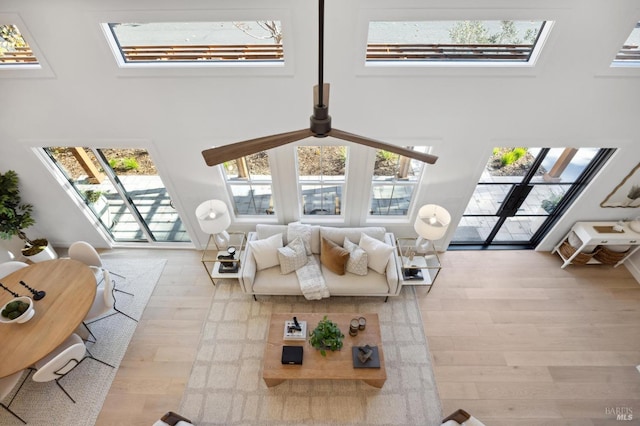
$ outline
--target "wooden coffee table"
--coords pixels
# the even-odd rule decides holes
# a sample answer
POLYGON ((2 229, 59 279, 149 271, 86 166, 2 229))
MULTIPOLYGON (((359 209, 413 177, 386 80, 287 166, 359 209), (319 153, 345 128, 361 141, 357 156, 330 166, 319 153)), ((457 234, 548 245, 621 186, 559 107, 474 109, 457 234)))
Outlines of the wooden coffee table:
POLYGON ((381 388, 386 380, 386 374, 378 314, 372 313, 363 314, 335 313, 330 314, 308 313, 292 313, 290 314, 272 314, 269 326, 268 336, 264 354, 263 367, 263 379, 268 387, 276 386, 286 380, 314 379, 337 380, 361 380, 374 387, 381 388), (308 337, 305 341, 283 341, 284 322, 296 316, 298 320, 307 322, 307 334, 314 329, 324 315, 337 324, 344 335, 343 348, 339 351, 327 351, 326 357, 321 356, 320 351, 310 345, 308 337), (352 347, 367 345, 378 347, 380 363, 380 368, 353 368, 352 347), (303 365, 285 365, 281 364, 282 350, 283 345, 303 347, 303 365), (358 335, 354 337, 349 336, 349 324, 352 318, 366 317, 366 330, 359 330, 358 335))

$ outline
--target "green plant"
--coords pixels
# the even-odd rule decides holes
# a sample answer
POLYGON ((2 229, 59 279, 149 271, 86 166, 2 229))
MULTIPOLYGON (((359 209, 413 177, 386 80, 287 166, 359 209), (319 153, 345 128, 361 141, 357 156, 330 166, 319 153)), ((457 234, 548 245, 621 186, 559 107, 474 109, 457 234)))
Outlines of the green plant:
POLYGON ((555 209, 562 198, 564 194, 552 193, 549 197, 541 202, 541 207, 549 214, 551 214, 555 209))
POLYGON ((384 150, 379 150, 377 154, 382 160, 386 161, 390 161, 395 160, 398 156, 398 155, 392 152, 384 150))
POLYGON ((84 192, 84 196, 89 203, 94 203, 96 202, 101 198, 99 197, 103 194, 102 191, 96 190, 85 190, 84 192))
POLYGON ((21 229, 27 228, 36 222, 31 216, 33 207, 31 204, 22 204, 19 187, 19 180, 16 171, 9 170, 5 173, 0 175, 0 237, 3 239, 10 239, 16 235, 22 239, 31 246, 32 242, 21 229))
POLYGON ((126 170, 135 170, 139 169, 139 164, 136 159, 132 157, 128 157, 128 158, 123 159, 121 163, 123 168, 126 170))
POLYGON ((501 162, 502 166, 507 166, 511 164, 512 164, 518 160, 517 155, 513 152, 515 151, 510 151, 506 153, 504 153, 501 157, 501 162))
POLYGON ((328 319, 326 314, 314 330, 310 334, 310 343, 314 348, 319 349, 322 356, 326 356, 326 349, 333 351, 338 350, 342 348, 344 335, 335 323, 328 319))
POLYGON ((630 189, 627 195, 627 197, 634 200, 640 198, 640 186, 636 185, 633 185, 630 189))
POLYGON ((527 149, 523 147, 516 147, 518 148, 514 148, 512 152, 515 154, 517 160, 521 158, 526 155, 527 151, 527 149))

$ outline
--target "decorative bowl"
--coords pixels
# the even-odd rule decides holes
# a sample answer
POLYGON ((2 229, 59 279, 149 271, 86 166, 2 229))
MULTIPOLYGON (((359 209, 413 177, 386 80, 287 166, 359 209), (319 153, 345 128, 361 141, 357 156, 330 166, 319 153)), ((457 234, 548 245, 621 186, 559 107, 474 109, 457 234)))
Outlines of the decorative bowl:
POLYGON ((4 313, 8 305, 14 302, 22 302, 28 304, 28 307, 24 311, 24 312, 17 317, 13 319, 9 319, 9 318, 0 313, 0 323, 22 323, 26 322, 32 318, 35 313, 35 310, 33 306, 33 302, 31 298, 22 296, 13 299, 5 304, 0 311, 4 313))

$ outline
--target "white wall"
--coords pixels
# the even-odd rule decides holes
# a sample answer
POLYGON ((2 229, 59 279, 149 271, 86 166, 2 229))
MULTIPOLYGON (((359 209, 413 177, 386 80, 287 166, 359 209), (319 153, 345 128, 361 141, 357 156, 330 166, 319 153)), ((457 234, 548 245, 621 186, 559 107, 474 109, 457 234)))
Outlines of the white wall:
MULTIPOLYGON (((3 103, 0 119, 0 170, 16 169, 21 179, 24 200, 34 204, 37 224, 28 234, 45 235, 59 247, 81 238, 103 247, 106 243, 31 150, 35 146, 68 145, 98 147, 140 146, 149 150, 184 222, 199 246, 204 242, 192 213, 201 201, 225 196, 219 172, 206 166, 200 152, 211 146, 307 127, 312 110, 311 88, 316 81, 317 3, 313 0, 198 1, 164 2, 155 1, 5 0, 0 4, 0 18, 17 20, 47 66, 44 71, 19 73, 0 69, 0 91, 3 103), (186 20, 207 19, 259 9, 284 17, 288 69, 279 71, 213 69, 161 72, 124 72, 118 69, 98 24, 110 20, 143 19, 149 7, 152 17, 172 16, 186 20)), ((415 140, 429 140, 440 160, 428 168, 425 182, 420 191, 420 201, 439 203, 450 209, 455 224, 459 220, 493 146, 584 147, 615 147, 617 153, 538 249, 550 250, 575 221, 618 219, 639 214, 625 209, 602 209, 598 204, 640 160, 640 140, 637 123, 640 116, 640 69, 608 69, 611 59, 640 17, 640 5, 634 0, 544 1, 434 1, 328 0, 326 4, 325 81, 331 83, 331 112, 334 127, 399 144, 415 140), (389 16, 431 19, 532 18, 556 21, 536 67, 520 69, 439 68, 394 70, 363 70, 359 43, 365 38, 367 17, 382 18, 389 16)), ((391 227, 398 235, 413 235, 409 222, 391 227)), ((240 224, 237 228, 248 229, 254 224, 240 224)))

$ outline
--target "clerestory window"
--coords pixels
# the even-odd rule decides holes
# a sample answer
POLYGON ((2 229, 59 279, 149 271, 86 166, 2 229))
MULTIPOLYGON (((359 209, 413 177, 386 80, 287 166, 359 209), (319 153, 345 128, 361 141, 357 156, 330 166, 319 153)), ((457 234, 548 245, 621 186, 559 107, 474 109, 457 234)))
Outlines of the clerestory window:
POLYGON ((366 60, 367 65, 403 63, 411 62, 418 64, 439 64, 460 65, 471 63, 500 64, 506 65, 518 63, 531 64, 538 55, 551 23, 548 21, 478 20, 443 21, 373 21, 369 23, 366 60))
POLYGON ((0 24, 0 67, 7 66, 21 66, 38 65, 39 62, 29 44, 26 42, 17 25, 11 24, 0 24))
POLYGON ((153 66, 194 64, 207 65, 224 63, 228 64, 255 63, 284 63, 282 24, 276 20, 264 21, 202 22, 180 22, 114 23, 102 24, 109 38, 120 65, 144 64, 153 66))
POLYGON ((620 49, 611 65, 614 66, 632 66, 636 67, 640 66, 640 22, 638 22, 620 49))

